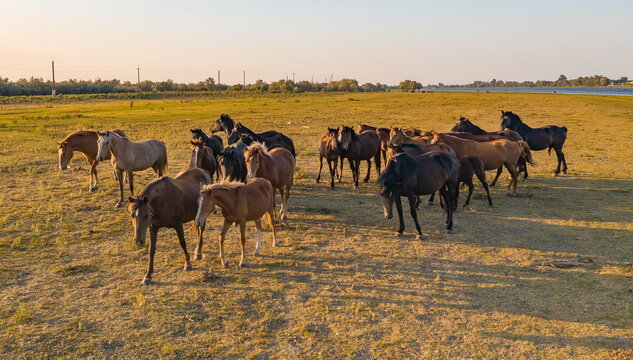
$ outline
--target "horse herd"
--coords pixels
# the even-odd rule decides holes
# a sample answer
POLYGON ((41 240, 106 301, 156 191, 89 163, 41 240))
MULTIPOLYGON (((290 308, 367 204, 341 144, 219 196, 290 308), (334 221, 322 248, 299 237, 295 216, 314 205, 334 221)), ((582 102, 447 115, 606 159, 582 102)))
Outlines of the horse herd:
MULTIPOLYGON (((90 165, 90 192, 98 188, 97 164, 110 158, 114 171, 114 177, 119 185, 119 198, 116 208, 124 204, 124 182, 128 181, 131 194, 128 207, 134 230, 134 240, 139 247, 144 244, 148 227, 150 233, 149 264, 142 284, 151 284, 158 231, 161 227, 174 228, 185 256, 184 270, 192 269, 182 224, 193 221, 197 234, 197 244, 194 254, 196 260, 202 259, 203 234, 207 217, 219 207, 225 220, 219 238, 220 261, 224 266, 228 266, 223 247, 225 236, 231 225, 240 226, 241 254, 239 266, 245 266, 245 223, 253 220, 257 229, 256 256, 261 248, 262 217, 266 218, 273 235, 273 247, 277 244, 276 230, 275 191, 282 197, 278 220, 286 221, 288 216, 288 199, 294 180, 296 151, 292 139, 274 130, 257 133, 223 113, 214 123, 209 137, 200 129, 192 129, 190 167, 172 178, 163 175, 167 165, 167 151, 164 142, 153 139, 134 142, 121 130, 98 131, 85 130, 74 132, 58 143, 59 168, 66 170, 75 150, 82 152, 90 165), (134 172, 151 168, 158 175, 136 195, 134 191, 134 172), (215 132, 224 132, 229 145, 225 147, 222 138, 215 132)), ((552 125, 540 128, 532 128, 522 122, 519 116, 509 111, 501 111, 501 131, 486 132, 462 116, 449 133, 425 132, 415 128, 377 127, 361 124, 358 133, 352 127, 330 128, 319 140, 319 170, 316 182, 320 181, 324 158, 328 164, 331 188, 341 181, 344 159, 348 160, 354 188, 359 186, 361 162, 366 160, 368 167, 364 182, 369 182, 372 159, 375 165, 385 218, 391 219, 394 202, 399 216, 398 237, 405 232, 401 197, 407 197, 419 239, 423 236, 417 215, 421 195, 430 195, 428 202, 432 203, 436 192, 440 193, 440 204, 445 211, 447 232, 452 232, 454 212, 457 208, 460 184, 468 185, 469 191, 464 207, 469 204, 473 190, 473 175, 478 178, 486 192, 489 205, 493 203, 485 176, 485 170, 498 170, 491 186, 495 184, 504 166, 510 174, 509 195, 516 195, 519 173, 523 172, 526 180, 528 176, 527 164, 534 164, 530 151, 547 149, 556 151, 558 163, 555 173, 566 172, 567 166, 562 150, 568 129, 552 125)))

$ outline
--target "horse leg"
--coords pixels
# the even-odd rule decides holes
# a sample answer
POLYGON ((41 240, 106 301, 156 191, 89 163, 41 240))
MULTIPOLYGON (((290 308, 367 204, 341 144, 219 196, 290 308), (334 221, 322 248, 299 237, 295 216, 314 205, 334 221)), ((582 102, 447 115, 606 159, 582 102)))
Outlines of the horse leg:
POLYGON ((396 234, 396 236, 402 236, 405 228, 402 205, 401 200, 399 195, 396 195, 395 199, 395 203, 399 218, 399 228, 396 234))
POLYGON ((185 257, 185 264, 183 270, 187 271, 191 270, 192 266, 190 262, 190 255, 187 250, 187 246, 184 235, 184 230, 182 224, 178 224, 175 228, 179 241, 181 247, 184 253, 185 257))
POLYGON ((421 227, 418 221, 416 205, 415 203, 416 201, 416 196, 412 194, 408 196, 409 203, 411 216, 413 218, 418 234, 416 237, 417 240, 422 240, 422 236, 421 227))
POLYGON ((261 249, 262 229, 262 224, 261 219, 256 219, 254 220, 257 231, 257 239, 256 246, 254 252, 254 256, 255 256, 259 255, 260 247, 261 249))
POLYGON ((275 214, 274 213, 274 202, 273 205, 272 209, 269 209, 267 213, 270 228, 271 228, 273 235, 272 247, 276 247, 277 246, 277 242, 276 231, 274 223, 274 218, 275 214))
POLYGON ((96 159, 92 159, 90 171, 90 183, 89 192, 93 192, 97 190, 98 186, 98 179, 97 172, 96 167, 97 169, 98 162, 96 159), (94 185, 93 182, 93 176, 94 178, 94 185))
POLYGON ((228 221, 225 218, 224 222, 223 227, 219 236, 219 245, 220 251, 219 255, 220 257, 221 263, 225 268, 229 266, 229 264, 228 260, 225 260, 224 253, 224 245, 225 235, 232 223, 228 221))
POLYGON ((517 194, 518 180, 518 175, 517 170, 515 165, 510 163, 506 163, 505 165, 507 170, 510 172, 511 176, 511 180, 507 188, 509 197, 510 196, 514 196, 517 194))
POLYGON ((340 157, 340 166, 338 176, 338 182, 340 183, 342 180, 342 174, 344 163, 344 158, 342 157, 340 157))
POLYGON ((524 180, 527 180, 528 178, 528 171, 527 162, 524 156, 520 156, 518 162, 518 171, 519 173, 522 172, 524 173, 524 180))
POLYGON ((356 187, 356 173, 354 165, 355 163, 353 160, 348 158, 348 160, 352 174, 353 179, 352 182, 353 186, 356 187))
MULTIPOLYGON (((368 167, 366 176, 363 181, 366 183, 369 181, 371 168, 371 160, 367 160, 368 167)), ((358 166, 360 167, 360 161, 358 166)))
POLYGON ((428 207, 429 206, 433 205, 435 194, 435 192, 431 194, 427 202, 428 207))
POLYGON ((490 185, 491 187, 496 185, 496 183, 501 174, 503 170, 503 166, 500 166, 497 170, 497 171, 496 175, 494 179, 490 185))
POLYGON ((316 183, 319 183, 320 181, 321 174, 323 163, 323 157, 321 156, 319 156, 319 168, 318 175, 316 179, 316 183))
POLYGON ((130 191, 132 195, 133 196, 134 196, 134 192, 133 175, 133 171, 128 171, 127 173, 127 177, 129 181, 129 185, 130 191))
POLYGON ((567 173, 567 169, 568 169, 566 162, 566 159, 564 154, 562 150, 562 145, 559 151, 561 151, 560 152, 563 164, 562 172, 565 174, 567 173))
MULTIPOLYGON (((469 205, 474 188, 474 184, 473 183, 472 178, 471 178, 463 182, 467 185, 468 189, 468 195, 466 200, 464 204, 463 203, 463 207, 465 207, 469 205)), ((459 192, 458 190, 456 193, 456 202, 458 202, 459 192)))
POLYGON ((239 267, 244 267, 246 266, 245 255, 245 240, 246 242, 245 235, 245 220, 240 222, 240 236, 241 254, 241 258, 239 263, 239 267))
POLYGON ((159 228, 158 226, 152 225, 150 228, 150 239, 149 258, 148 269, 146 274, 142 282, 145 286, 150 284, 154 268, 153 266, 154 262, 154 258, 156 249, 157 236, 159 228))
POLYGON ((118 181, 119 185, 120 194, 120 198, 118 202, 115 206, 115 208, 118 208, 122 206, 123 202, 123 170, 117 168, 116 171, 116 177, 118 181))
POLYGON ((328 159, 327 161, 329 170, 331 177, 330 187, 333 188, 334 186, 334 181, 336 170, 337 165, 335 161, 334 166, 332 166, 332 160, 328 159))
POLYGON ((446 205, 445 209, 447 214, 446 225, 446 233, 452 233, 453 221, 453 212, 456 205, 455 202, 455 191, 458 185, 453 183, 448 182, 446 186, 440 189, 440 194, 444 199, 446 205))
MULTIPOLYGON (((475 174, 479 180, 486 192, 488 201, 489 202, 489 206, 492 207, 492 200, 490 194, 489 187, 486 180, 485 175, 485 171, 484 173, 480 173, 477 171, 476 170, 475 174)), ((471 182, 472 184, 472 180, 471 178, 471 182)))
POLYGON ((288 216, 288 204, 290 189, 290 185, 286 185, 284 188, 284 196, 282 200, 284 204, 284 210, 283 217, 282 221, 286 221, 288 216))
POLYGON ((203 256, 202 257, 203 237, 203 233, 205 229, 205 227, 204 226, 200 227, 196 226, 198 240, 194 255, 194 259, 197 260, 202 260, 203 256))
POLYGON ((376 168, 377 178, 380 176, 381 170, 381 151, 380 151, 375 155, 374 160, 376 168))
POLYGON ((562 168, 563 173, 566 173, 567 169, 567 168, 564 155, 561 148, 554 148, 555 152, 557 156, 558 164, 556 169, 554 173, 557 175, 561 172, 561 165, 563 165, 563 170, 562 168))

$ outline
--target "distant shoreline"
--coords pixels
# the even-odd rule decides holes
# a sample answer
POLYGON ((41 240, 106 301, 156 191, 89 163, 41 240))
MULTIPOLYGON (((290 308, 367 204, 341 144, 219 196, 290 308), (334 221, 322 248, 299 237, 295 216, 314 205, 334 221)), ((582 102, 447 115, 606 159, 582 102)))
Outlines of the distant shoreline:
POLYGON ((607 86, 605 87, 475 87, 453 87, 431 88, 423 88, 417 91, 422 92, 453 92, 508 93, 547 93, 566 94, 589 95, 600 95, 623 96, 633 96, 633 87, 621 86, 607 86))

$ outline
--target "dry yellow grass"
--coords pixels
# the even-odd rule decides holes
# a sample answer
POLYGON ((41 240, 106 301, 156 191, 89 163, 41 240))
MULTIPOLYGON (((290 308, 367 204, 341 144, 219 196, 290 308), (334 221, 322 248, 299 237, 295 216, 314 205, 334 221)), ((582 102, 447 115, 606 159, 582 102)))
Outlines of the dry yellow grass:
MULTIPOLYGON (((319 94, 208 99, 138 100, 134 102, 114 101, 0 106, 0 356, 4 358, 164 358, 205 357, 240 358, 569 358, 624 359, 633 357, 633 177, 633 98, 539 94, 386 93, 382 94, 319 94), (294 138, 298 153, 298 178, 291 194, 289 223, 278 231, 282 246, 273 249, 266 231, 261 257, 253 257, 255 228, 248 226, 249 268, 237 269, 238 231, 231 229, 225 246, 233 266, 224 270, 217 259, 218 216, 211 220, 205 237, 204 260, 193 263, 194 271, 182 272, 183 257, 173 230, 160 230, 153 286, 139 285, 146 268, 147 250, 134 247, 129 216, 124 209, 114 209, 117 193, 109 164, 100 164, 100 191, 89 195, 86 161, 73 158, 73 169, 63 172, 57 169, 56 142, 77 128, 122 128, 134 139, 157 138, 167 142, 171 176, 187 164, 191 126, 206 129, 222 112, 258 131, 276 129, 294 138), (539 151, 529 182, 519 184, 520 198, 507 198, 503 186, 493 189, 494 208, 489 209, 477 190, 470 209, 456 213, 454 235, 442 233, 443 215, 438 207, 423 207, 419 215, 426 239, 415 241, 411 218, 405 218, 408 237, 394 238, 395 220, 384 220, 375 184, 362 184, 359 190, 351 189, 349 167, 344 171, 344 183, 332 191, 323 183, 315 185, 318 139, 327 127, 364 122, 374 125, 414 126, 446 132, 462 114, 488 130, 498 128, 500 109, 516 111, 530 125, 560 124, 570 128, 565 150, 571 173, 554 179, 551 174, 556 158, 539 151), (572 259, 577 256, 590 257, 596 264, 570 269, 539 267, 531 264, 558 259, 572 259)), ((150 170, 135 177, 138 189, 153 178, 150 170)), ((186 233, 190 249, 194 246, 193 229, 186 233)))

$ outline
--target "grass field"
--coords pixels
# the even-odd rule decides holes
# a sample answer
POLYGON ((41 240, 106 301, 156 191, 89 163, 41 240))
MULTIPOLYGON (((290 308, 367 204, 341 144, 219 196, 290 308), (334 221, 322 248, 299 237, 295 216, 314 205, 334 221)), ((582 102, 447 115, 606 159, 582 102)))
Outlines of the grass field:
MULTIPOLYGON (((56 104, 0 105, 0 358, 289 358, 428 358, 633 359, 633 97, 538 94, 450 93, 374 93, 370 94, 342 94, 270 95, 238 98, 151 100, 103 101, 56 104), (159 234, 153 286, 140 286, 147 264, 147 249, 134 246, 128 212, 114 208, 118 194, 109 164, 100 164, 100 191, 89 194, 86 161, 77 154, 66 172, 57 169, 57 142, 78 128, 123 128, 132 139, 157 138, 167 143, 171 177, 188 164, 190 127, 208 128, 222 112, 256 130, 276 129, 293 138, 298 152, 295 186, 291 194, 289 222, 278 233, 282 246, 272 249, 270 232, 265 232, 261 256, 252 257, 255 239, 254 226, 247 227, 248 268, 237 269, 239 231, 230 229, 226 247, 232 266, 224 270, 217 259, 218 214, 208 222, 203 261, 193 261, 194 270, 182 272, 183 258, 174 230, 163 229, 159 234), (488 208, 478 186, 470 208, 455 214, 455 235, 444 234, 441 209, 423 205, 419 216, 426 239, 415 241, 412 221, 407 213, 405 238, 393 237, 398 220, 384 220, 376 185, 369 183, 352 190, 350 169, 346 166, 343 183, 332 191, 325 183, 315 184, 318 139, 327 127, 343 124, 403 125, 447 132, 461 114, 488 130, 498 129, 500 109, 516 111, 531 126, 558 124, 570 129, 565 149, 570 174, 552 177, 556 156, 538 151, 529 182, 519 182, 519 198, 505 197, 506 174, 493 192, 494 208, 488 208), (593 258, 594 264, 566 269, 536 265, 551 260, 571 260, 579 256, 593 258)), ((135 183, 139 190, 153 178, 152 170, 138 173, 135 183)), ((193 228, 186 231, 190 251, 195 246, 193 228)))

